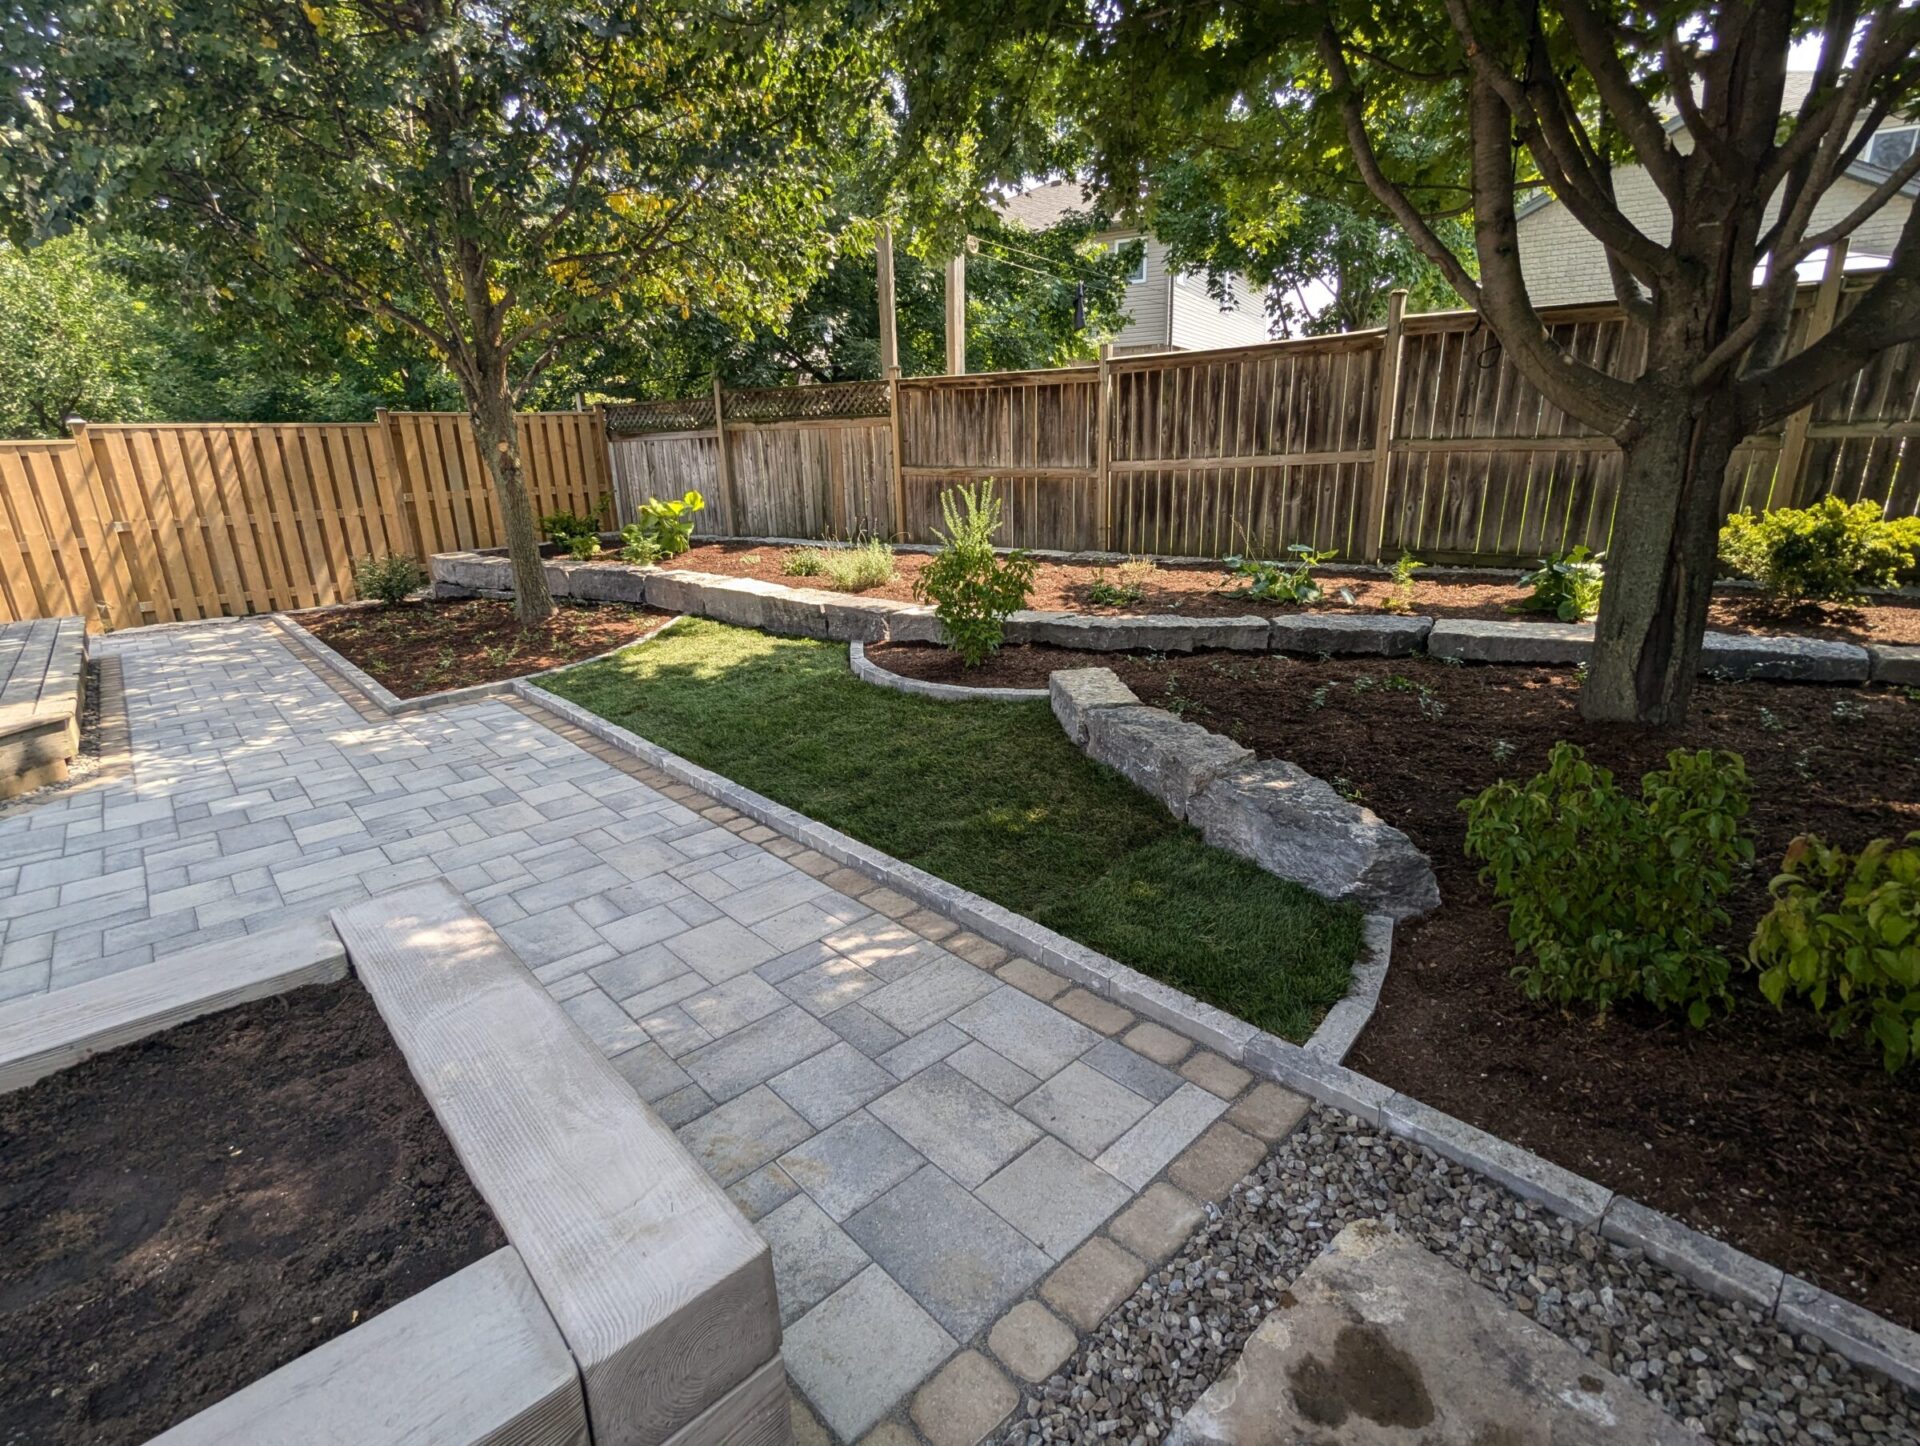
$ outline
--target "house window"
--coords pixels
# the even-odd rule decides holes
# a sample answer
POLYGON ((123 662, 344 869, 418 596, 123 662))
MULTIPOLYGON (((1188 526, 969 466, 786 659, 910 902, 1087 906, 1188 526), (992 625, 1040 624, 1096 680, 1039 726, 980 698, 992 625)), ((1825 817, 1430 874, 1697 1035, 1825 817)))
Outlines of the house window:
POLYGON ((1126 279, 1129 284, 1140 284, 1146 280, 1146 253, 1144 244, 1142 244, 1138 255, 1126 279))
POLYGON ((1880 130, 1875 134, 1868 146, 1867 158, 1872 165, 1891 171, 1908 159, 1915 149, 1916 137, 1920 135, 1920 127, 1907 126, 1880 130))

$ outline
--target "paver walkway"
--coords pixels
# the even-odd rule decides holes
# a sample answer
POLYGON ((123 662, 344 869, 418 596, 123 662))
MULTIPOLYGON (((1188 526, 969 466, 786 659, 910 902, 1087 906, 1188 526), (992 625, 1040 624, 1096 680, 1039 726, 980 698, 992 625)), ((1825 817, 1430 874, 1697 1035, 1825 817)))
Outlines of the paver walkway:
POLYGON ((221 937, 235 938, 437 873, 463 890, 761 1230, 773 1248, 790 1374, 834 1436, 851 1442, 890 1417, 944 1443, 995 1423, 969 1418, 1012 1406, 1012 1385, 970 1343, 1043 1378, 1073 1346, 1075 1330, 1093 1327, 1201 1218, 1196 1196, 1221 1195, 1257 1160, 1294 1103, 1226 1062, 1051 975, 532 709, 494 700, 393 719, 365 717, 262 622, 233 623, 115 635, 98 646, 123 658, 133 759, 130 777, 0 814, 0 998, 69 985, 221 937))

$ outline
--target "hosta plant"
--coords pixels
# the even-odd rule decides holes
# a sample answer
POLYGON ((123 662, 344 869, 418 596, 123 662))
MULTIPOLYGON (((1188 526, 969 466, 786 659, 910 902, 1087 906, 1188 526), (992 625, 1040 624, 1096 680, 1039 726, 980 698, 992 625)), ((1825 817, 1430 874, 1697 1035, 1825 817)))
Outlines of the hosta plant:
MULTIPOLYGON (((1287 561, 1272 561, 1243 556, 1230 556, 1222 559, 1228 576, 1241 579, 1243 584, 1230 595, 1254 601, 1294 605, 1306 605, 1322 601, 1326 591, 1313 575, 1313 569, 1334 557, 1335 550, 1319 551, 1305 544, 1294 543, 1286 549, 1293 557, 1287 561)), ((1342 595, 1349 602, 1353 599, 1350 591, 1343 590, 1342 595)))
POLYGON ((678 499, 651 498, 639 507, 636 523, 642 534, 656 545, 662 557, 678 556, 690 549, 694 514, 705 508, 704 498, 700 492, 691 489, 678 499))
POLYGON ((1548 612, 1564 622, 1577 622, 1591 617, 1598 611, 1603 583, 1603 573, 1599 556, 1584 545, 1577 545, 1571 549, 1542 559, 1537 568, 1522 575, 1519 582, 1530 590, 1529 596, 1508 610, 1519 612, 1548 612))
POLYGON ((1872 841, 1856 855, 1809 835, 1794 839, 1770 888, 1775 903, 1756 929, 1749 951, 1763 994, 1778 1008, 1789 995, 1802 999, 1826 1021, 1832 1036, 1847 1036, 1863 1025, 1890 1073, 1902 1069, 1920 1055, 1920 832, 1913 832, 1901 844, 1888 837, 1872 841))

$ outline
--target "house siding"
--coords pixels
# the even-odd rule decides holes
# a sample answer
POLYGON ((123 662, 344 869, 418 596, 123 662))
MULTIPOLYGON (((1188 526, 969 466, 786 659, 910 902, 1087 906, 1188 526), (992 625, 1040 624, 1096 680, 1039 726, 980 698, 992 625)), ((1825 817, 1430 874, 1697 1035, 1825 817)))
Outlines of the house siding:
MULTIPOLYGON (((1251 295, 1244 281, 1237 277, 1232 282, 1239 304, 1235 311, 1223 313, 1218 302, 1208 295, 1204 276, 1177 276, 1168 271, 1166 246, 1148 237, 1144 247, 1145 275, 1142 281, 1129 284, 1123 303, 1128 319, 1112 339, 1116 352, 1205 348, 1244 345, 1269 339, 1258 298, 1251 295)), ((1102 239, 1118 244, 1139 238, 1137 233, 1114 233, 1102 239)))

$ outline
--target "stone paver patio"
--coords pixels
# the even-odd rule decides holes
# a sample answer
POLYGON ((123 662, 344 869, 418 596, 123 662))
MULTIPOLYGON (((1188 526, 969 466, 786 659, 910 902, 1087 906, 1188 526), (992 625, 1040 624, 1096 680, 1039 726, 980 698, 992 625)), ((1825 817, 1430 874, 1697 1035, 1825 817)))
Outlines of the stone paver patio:
POLYGON ((64 987, 216 939, 234 939, 435 874, 462 890, 764 1234, 773 1249, 790 1376, 818 1417, 796 1412, 800 1439, 885 1437, 968 1443, 996 1425, 1017 1395, 1005 1373, 1040 1380, 1201 1220, 1201 1198, 1222 1196, 1299 1117, 1303 1102, 1081 990, 530 707, 492 700, 390 719, 368 710, 297 656, 270 622, 238 622, 114 635, 97 646, 123 663, 132 755, 127 776, 0 811, 0 998, 64 987))

